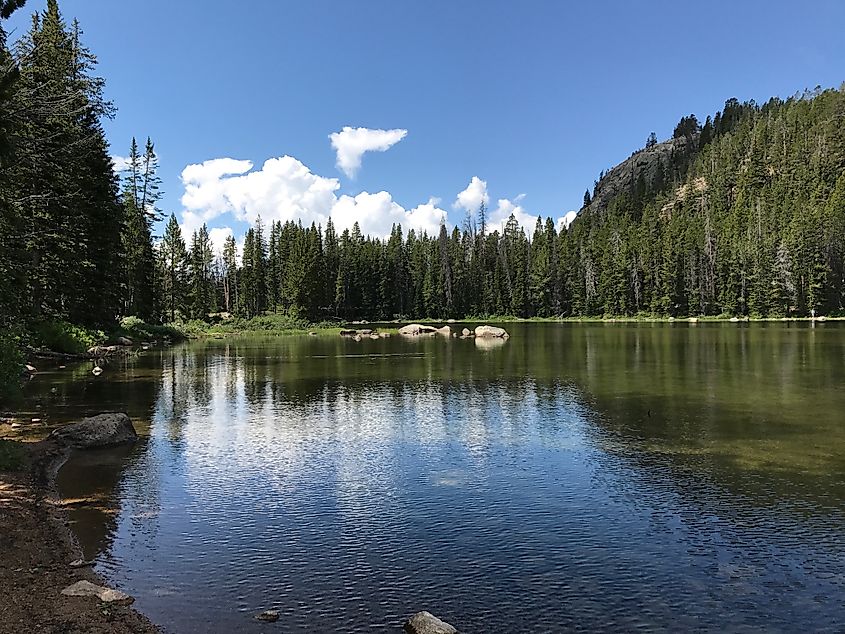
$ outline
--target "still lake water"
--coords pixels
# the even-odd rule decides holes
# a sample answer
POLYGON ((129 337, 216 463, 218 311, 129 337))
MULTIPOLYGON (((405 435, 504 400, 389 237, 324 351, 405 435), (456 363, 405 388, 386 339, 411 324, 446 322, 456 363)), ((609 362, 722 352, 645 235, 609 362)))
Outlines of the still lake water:
POLYGON ((114 364, 97 378, 86 367, 37 377, 27 396, 54 422, 104 410, 128 410, 144 438, 134 448, 79 454, 60 473, 60 490, 66 498, 95 497, 100 501, 71 512, 82 547, 109 581, 137 598, 135 606, 171 632, 212 631, 352 632, 367 629, 395 631, 408 615, 426 608, 465 631, 554 632, 574 630, 843 631, 845 617, 845 324, 509 324, 510 341, 487 342, 438 338, 363 340, 322 337, 243 338, 189 343, 114 364), (275 626, 260 625, 252 616, 273 607, 283 615, 275 626))

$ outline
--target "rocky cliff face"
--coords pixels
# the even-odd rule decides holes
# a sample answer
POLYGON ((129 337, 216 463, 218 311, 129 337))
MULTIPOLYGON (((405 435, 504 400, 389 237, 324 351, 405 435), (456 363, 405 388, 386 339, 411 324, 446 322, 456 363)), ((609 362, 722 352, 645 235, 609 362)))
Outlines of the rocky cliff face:
POLYGON ((624 161, 611 169, 600 179, 590 204, 581 210, 580 214, 603 212, 617 195, 627 192, 633 192, 640 175, 643 175, 646 184, 650 186, 654 179, 661 161, 667 179, 672 179, 672 171, 682 157, 690 158, 697 151, 698 134, 690 137, 682 136, 637 151, 624 161))

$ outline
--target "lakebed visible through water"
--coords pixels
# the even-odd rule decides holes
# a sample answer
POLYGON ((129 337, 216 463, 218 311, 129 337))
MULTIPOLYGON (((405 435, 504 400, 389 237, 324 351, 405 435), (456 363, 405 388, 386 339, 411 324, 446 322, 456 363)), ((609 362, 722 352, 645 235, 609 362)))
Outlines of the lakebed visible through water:
POLYGON ((59 473, 58 487, 64 498, 90 500, 69 511, 82 547, 108 582, 136 597, 136 607, 168 631, 354 631, 367 628, 395 631, 408 615, 426 608, 464 631, 553 632, 571 629, 842 630, 845 613, 845 323, 507 324, 511 339, 491 342, 442 338, 247 337, 191 342, 113 363, 97 378, 84 366, 38 376, 27 388, 27 403, 52 423, 102 411, 128 411, 143 439, 133 448, 78 454, 59 473), (256 623, 254 614, 273 607, 282 614, 275 627, 256 623))

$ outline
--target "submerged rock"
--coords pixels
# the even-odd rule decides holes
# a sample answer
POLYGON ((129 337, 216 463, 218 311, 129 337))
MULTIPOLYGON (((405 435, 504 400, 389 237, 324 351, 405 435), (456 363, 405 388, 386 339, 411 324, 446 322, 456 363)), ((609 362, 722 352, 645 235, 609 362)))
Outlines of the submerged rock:
POLYGON ((404 631, 409 634, 458 634, 458 630, 451 625, 443 621, 426 611, 422 611, 413 615, 403 626, 404 631))
POLYGON ((280 616, 279 611, 275 610, 267 610, 255 616, 256 620, 267 622, 274 622, 278 621, 280 616))
POLYGON ((505 338, 509 337, 508 333, 503 328, 486 325, 482 325, 475 328, 475 337, 490 337, 505 338))
POLYGON ((66 596, 95 596, 104 602, 131 602, 135 600, 130 596, 120 591, 105 587, 99 586, 85 580, 81 580, 63 589, 60 593, 66 596))
POLYGON ((84 449, 117 445, 135 442, 137 438, 137 434, 128 416, 124 413, 105 413, 92 417, 86 418, 79 422, 61 427, 53 431, 50 437, 72 448, 84 449))

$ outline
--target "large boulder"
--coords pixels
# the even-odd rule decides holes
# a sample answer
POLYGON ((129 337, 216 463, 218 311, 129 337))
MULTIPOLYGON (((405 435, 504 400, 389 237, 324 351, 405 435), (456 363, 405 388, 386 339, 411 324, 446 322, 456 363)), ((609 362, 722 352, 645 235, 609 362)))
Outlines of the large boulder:
POLYGON ((406 633, 411 634, 458 634, 458 630, 451 625, 439 619, 427 611, 421 611, 414 615, 405 623, 403 628, 406 633))
POLYGON ((435 330, 437 333, 445 336, 450 337, 452 333, 451 328, 447 325, 444 326, 435 330))
POLYGON ((423 325, 414 323, 401 327, 398 331, 400 335, 409 336, 417 336, 425 334, 432 334, 437 332, 437 329, 431 326, 423 325))
POLYGON ((80 597, 94 596, 105 602, 116 602, 131 603, 135 600, 130 596, 120 591, 113 589, 96 585, 86 580, 81 580, 65 588, 61 592, 62 595, 80 597))
POLYGON ((136 442, 138 436, 127 414, 123 413, 104 413, 92 417, 86 418, 79 422, 61 427, 53 431, 50 437, 69 447, 81 449, 104 447, 136 442))
POLYGON ((475 328, 475 337, 490 337, 505 338, 509 337, 508 333, 503 328, 486 325, 482 325, 475 328))

